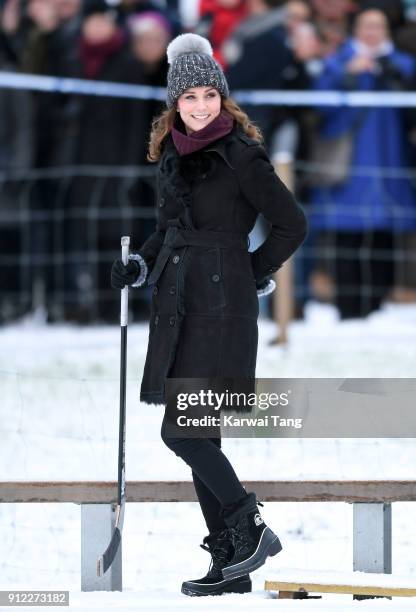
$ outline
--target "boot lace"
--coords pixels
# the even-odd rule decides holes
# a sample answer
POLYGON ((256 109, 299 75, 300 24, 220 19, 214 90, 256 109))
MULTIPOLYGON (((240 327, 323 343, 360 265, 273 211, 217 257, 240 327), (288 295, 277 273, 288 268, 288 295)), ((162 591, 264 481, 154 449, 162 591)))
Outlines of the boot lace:
POLYGON ((250 535, 248 527, 248 523, 246 517, 242 517, 239 523, 235 526, 230 528, 231 536, 235 552, 235 556, 239 556, 249 549, 251 544, 252 539, 250 535))
POLYGON ((203 539, 204 543, 199 546, 211 554, 211 561, 208 573, 215 571, 220 571, 228 561, 229 549, 232 539, 228 530, 222 530, 215 538, 209 539, 209 537, 203 539))

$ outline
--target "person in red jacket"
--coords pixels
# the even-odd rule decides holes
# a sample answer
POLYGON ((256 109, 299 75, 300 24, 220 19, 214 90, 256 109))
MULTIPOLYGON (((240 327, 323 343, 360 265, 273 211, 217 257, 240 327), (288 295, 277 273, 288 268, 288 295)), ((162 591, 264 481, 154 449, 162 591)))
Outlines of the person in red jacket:
POLYGON ((221 66, 226 69, 226 62, 220 50, 222 44, 238 24, 247 14, 247 7, 246 0, 200 0, 199 13, 200 17, 200 21, 194 29, 194 33, 207 37, 210 41, 212 45, 214 53, 214 57, 221 66))

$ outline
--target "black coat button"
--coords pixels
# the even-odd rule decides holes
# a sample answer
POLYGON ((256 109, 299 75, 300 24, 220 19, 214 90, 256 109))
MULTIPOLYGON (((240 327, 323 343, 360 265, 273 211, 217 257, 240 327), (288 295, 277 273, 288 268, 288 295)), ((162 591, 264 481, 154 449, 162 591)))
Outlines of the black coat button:
POLYGON ((165 206, 165 198, 161 197, 163 198, 160 198, 159 205, 161 207, 165 206))
POLYGON ((170 325, 173 326, 175 325, 176 321, 175 317, 170 317, 169 322, 170 325))
POLYGON ((272 268, 274 267, 270 268, 269 267, 268 272, 273 273, 278 269, 276 268, 272 268))
POLYGON ((157 325, 159 321, 159 315, 156 315, 154 321, 155 325, 157 325))
POLYGON ((158 291, 158 287, 156 285, 153 290, 153 294, 156 295, 157 295, 158 291))
POLYGON ((220 276, 218 274, 214 274, 212 277, 212 279, 214 282, 218 282, 220 280, 220 276))
POLYGON ((174 293, 175 295, 176 288, 175 290, 175 286, 171 286, 169 290, 169 293, 173 295, 174 293))
POLYGON ((175 255, 172 260, 174 264, 177 264, 178 263, 180 259, 179 255, 175 255))

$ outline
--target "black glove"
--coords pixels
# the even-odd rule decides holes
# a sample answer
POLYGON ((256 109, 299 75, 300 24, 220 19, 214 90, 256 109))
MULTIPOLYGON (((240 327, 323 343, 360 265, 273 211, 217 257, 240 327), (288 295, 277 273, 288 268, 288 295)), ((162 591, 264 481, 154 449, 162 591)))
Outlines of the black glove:
POLYGON ((265 289, 269 282, 270 278, 271 277, 267 277, 259 281, 256 281, 256 286, 257 290, 260 290, 265 289))
POLYGON ((139 275, 140 271, 140 265, 134 260, 129 260, 128 264, 124 265, 120 259, 114 260, 111 270, 111 284, 113 288, 118 289, 123 289, 125 285, 132 285, 137 279, 139 275))
POLYGON ((276 288, 276 284, 274 280, 269 276, 259 281, 256 281, 256 285, 257 293, 258 297, 260 297, 271 294, 275 289, 276 288))

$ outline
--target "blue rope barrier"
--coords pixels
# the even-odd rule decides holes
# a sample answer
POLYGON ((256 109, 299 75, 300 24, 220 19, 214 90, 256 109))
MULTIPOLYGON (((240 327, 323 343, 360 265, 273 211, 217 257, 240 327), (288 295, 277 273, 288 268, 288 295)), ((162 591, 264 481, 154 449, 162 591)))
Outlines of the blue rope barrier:
MULTIPOLYGON (((416 107, 416 92, 401 92, 381 91, 377 92, 339 91, 311 91, 287 90, 283 91, 273 90, 236 90, 230 93, 239 104, 248 104, 257 105, 264 104, 294 106, 315 106, 386 107, 411 108, 416 107)), ((35 75, 0 71, 0 88, 19 89, 70 94, 105 96, 133 99, 142 99, 165 100, 165 88, 100 81, 35 75)))

